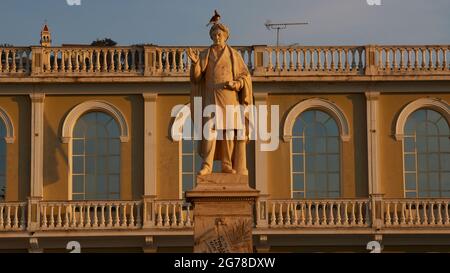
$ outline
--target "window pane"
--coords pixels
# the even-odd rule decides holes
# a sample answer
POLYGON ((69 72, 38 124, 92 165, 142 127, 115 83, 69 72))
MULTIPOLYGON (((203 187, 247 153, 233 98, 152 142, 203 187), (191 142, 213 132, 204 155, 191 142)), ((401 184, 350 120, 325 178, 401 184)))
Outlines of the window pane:
POLYGON ((327 151, 330 153, 338 153, 339 151, 339 139, 335 137, 329 137, 327 140, 327 151))
POLYGON ((416 176, 413 172, 413 174, 407 174, 405 175, 406 185, 406 190, 416 190, 416 176))
POLYGON ((73 139, 73 154, 76 155, 80 155, 84 154, 84 140, 79 140, 75 139, 74 141, 73 139))
POLYGON ((300 119, 296 118, 298 119, 295 121, 292 134, 294 135, 292 136, 302 136, 303 132, 303 123, 300 119))
POLYGON ((325 155, 317 155, 315 159, 315 169, 316 171, 325 172, 327 171, 327 156, 325 155))
POLYGON ((406 198, 416 198, 416 193, 414 192, 406 192, 406 198))
POLYGON ((414 138, 410 137, 405 137, 404 140, 404 151, 407 152, 414 152, 415 150, 415 142, 414 138))
POLYGON ((325 125, 327 130, 327 135, 330 136, 339 136, 339 132, 337 124, 334 119, 330 119, 325 125))
POLYGON ((316 150, 314 150, 318 153, 325 153, 327 152, 326 147, 326 138, 322 137, 318 137, 317 139, 316 137, 316 148, 315 146, 316 150))
POLYGON ((96 172, 96 158, 91 156, 85 158, 86 160, 86 173, 93 174, 96 172))
POLYGON ((108 143, 107 139, 103 139, 105 138, 101 139, 98 139, 97 146, 98 144, 97 149, 98 155, 107 155, 108 153, 108 143))
POLYGON ((119 127, 116 121, 114 120, 112 120, 112 121, 108 123, 107 128, 109 137, 120 137, 120 132, 119 127))
POLYGON ((83 193, 84 191, 84 177, 81 175, 74 175, 73 178, 73 190, 72 188, 73 193, 83 193))
POLYGON ((450 171, 450 153, 446 153, 448 154, 441 154, 440 157, 440 165, 441 163, 440 170, 443 171, 450 171))
POLYGON ((448 135, 450 134, 449 130, 449 126, 445 119, 445 118, 442 117, 437 123, 437 125, 439 132, 440 135, 448 135))
POLYGON ((109 181, 109 189, 111 193, 120 193, 120 180, 119 175, 111 175, 108 177, 109 181))
POLYGON ((182 153, 192 153, 194 152, 193 141, 191 140, 182 140, 182 153))
POLYGON ((306 163, 305 161, 306 167, 306 172, 314 172, 315 170, 315 157, 310 155, 307 155, 306 158, 306 163))
MULTIPOLYGON (((408 171, 415 171, 415 156, 413 155, 405 155, 405 170, 408 171)), ((420 163, 420 158, 419 161, 420 163)))
POLYGON ((84 173, 84 157, 80 156, 74 156, 73 159, 73 173, 77 174, 81 174, 84 173))
POLYGON ((434 154, 430 154, 428 157, 429 162, 428 163, 428 170, 431 171, 438 171, 439 169, 439 154, 435 153, 434 154))
POLYGON ((293 190, 296 191, 303 191, 304 189, 304 175, 302 174, 294 174, 293 177, 293 190))
POLYGON ((86 139, 85 146, 86 144, 86 154, 89 155, 95 155, 97 152, 97 144, 95 139, 86 139))
POLYGON ((300 192, 294 192, 292 193, 293 199, 303 199, 304 197, 304 193, 300 192))
POLYGON ((292 141, 292 149, 293 153, 302 153, 303 151, 303 138, 293 138, 292 141))
POLYGON ((328 155, 328 171, 333 172, 339 172, 340 170, 340 160, 338 155, 328 155))
POLYGON ((96 168, 96 173, 100 174, 104 174, 108 172, 106 164, 106 157, 97 157, 96 168))
POLYGON ((108 161, 109 165, 109 173, 112 174, 116 173, 120 173, 120 157, 118 156, 111 156, 108 161))
POLYGON ((333 173, 328 175, 328 186, 330 191, 339 191, 340 189, 340 183, 339 174, 337 173, 333 173))
POLYGON ((440 142, 440 152, 450 152, 450 136, 446 136, 448 137, 441 137, 439 138, 440 142))
POLYGON ((428 152, 437 152, 439 151, 438 138, 436 137, 428 137, 428 152))
POLYGON ((182 171, 186 173, 187 172, 194 172, 193 167, 193 156, 191 155, 183 155, 182 160, 182 171))
POLYGON ((182 177, 182 190, 185 191, 192 190, 193 188, 193 175, 187 174, 183 174, 182 177))
POLYGON ((303 172, 303 155, 294 155, 293 158, 293 171, 296 172, 303 172))
POLYGON ((115 139, 115 138, 113 139, 109 139, 109 154, 112 155, 120 155, 120 139, 115 139))

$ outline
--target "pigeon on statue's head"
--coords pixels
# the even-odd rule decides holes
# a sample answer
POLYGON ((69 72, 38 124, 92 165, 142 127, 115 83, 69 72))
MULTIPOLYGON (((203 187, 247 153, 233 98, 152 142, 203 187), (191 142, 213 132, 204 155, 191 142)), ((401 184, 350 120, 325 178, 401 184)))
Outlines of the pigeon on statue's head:
POLYGON ((218 21, 219 21, 221 17, 217 11, 218 10, 214 10, 214 14, 211 18, 209 22, 206 26, 210 26, 209 25, 218 23, 218 21))

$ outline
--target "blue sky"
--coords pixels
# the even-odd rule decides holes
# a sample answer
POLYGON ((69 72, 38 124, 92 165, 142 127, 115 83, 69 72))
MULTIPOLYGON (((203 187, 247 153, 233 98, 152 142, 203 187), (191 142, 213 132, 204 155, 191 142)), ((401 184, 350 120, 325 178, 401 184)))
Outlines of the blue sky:
POLYGON ((269 18, 273 23, 305 21, 311 22, 308 26, 291 27, 281 33, 281 44, 324 45, 369 44, 450 44, 450 0, 382 0, 382 6, 369 6, 365 0, 81 0, 81 6, 69 6, 65 0, 0 0, 0 43, 8 43, 16 45, 27 45, 38 44, 41 25, 47 20, 52 32, 54 45, 65 43, 89 43, 97 38, 109 37, 123 45, 138 43, 152 43, 162 45, 202 45, 209 44, 208 30, 205 26, 211 16, 214 9, 218 9, 222 16, 222 22, 230 26, 231 31, 230 44, 237 45, 264 44, 276 44, 275 31, 269 31, 264 26, 264 22, 269 18))

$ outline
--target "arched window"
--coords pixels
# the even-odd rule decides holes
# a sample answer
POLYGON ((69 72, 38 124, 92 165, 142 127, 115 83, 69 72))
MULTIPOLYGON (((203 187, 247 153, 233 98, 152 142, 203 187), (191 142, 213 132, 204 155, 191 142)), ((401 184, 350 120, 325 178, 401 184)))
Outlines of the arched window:
POLYGON ((314 109, 305 111, 296 118, 292 131, 291 147, 292 155, 292 198, 298 199, 305 198, 335 198, 340 197, 340 136, 338 126, 335 120, 326 112, 314 109))
MULTIPOLYGON (((203 160, 198 153, 198 146, 202 142, 193 139, 193 134, 194 133, 190 133, 190 138, 183 137, 181 144, 181 154, 182 168, 181 172, 182 178, 182 196, 184 197, 184 192, 191 190, 195 187, 196 183, 197 172, 201 170, 203 160)), ((191 132, 192 132, 193 128, 191 116, 187 116, 184 122, 183 130, 191 128, 191 132)), ((213 166, 213 172, 221 172, 221 165, 219 161, 214 161, 213 166)))
POLYGON ((72 143, 72 196, 73 200, 115 200, 120 199, 120 151, 121 133, 120 126, 116 120, 110 115, 106 113, 98 111, 84 113, 76 122, 73 130, 72 143))
POLYGON ((405 197, 413 198, 430 197, 450 197, 450 135, 448 122, 444 116, 438 112, 430 109, 419 109, 414 112, 407 118, 403 134, 404 170, 405 197))
POLYGON ((0 201, 5 199, 6 193, 6 141, 5 139, 7 135, 5 123, 1 120, 0 121, 0 201))

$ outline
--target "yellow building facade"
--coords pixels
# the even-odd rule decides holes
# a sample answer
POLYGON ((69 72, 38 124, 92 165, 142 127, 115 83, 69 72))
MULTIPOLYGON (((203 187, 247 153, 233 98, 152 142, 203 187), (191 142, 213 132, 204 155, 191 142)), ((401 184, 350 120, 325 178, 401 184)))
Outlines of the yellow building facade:
MULTIPOLYGON (((258 46, 236 47, 242 54, 252 73, 255 105, 278 106, 279 146, 273 151, 261 151, 262 140, 250 141, 247 151, 250 185, 261 192, 255 206, 254 237, 255 251, 294 252, 367 252, 366 246, 369 241, 379 241, 386 251, 450 251, 450 137, 448 128, 450 123, 450 46, 369 46, 306 46, 284 47, 258 46)), ((68 241, 79 241, 82 251, 191 252, 193 245, 193 206, 184 200, 183 192, 195 178, 195 164, 185 142, 171 138, 172 125, 179 116, 171 115, 175 106, 188 104, 190 91, 189 72, 190 64, 184 47, 151 46, 82 47, 46 45, 42 46, 1 48, 0 87, 0 110, 3 144, 1 159, 4 192, 0 200, 0 251, 65 252, 68 241)))

